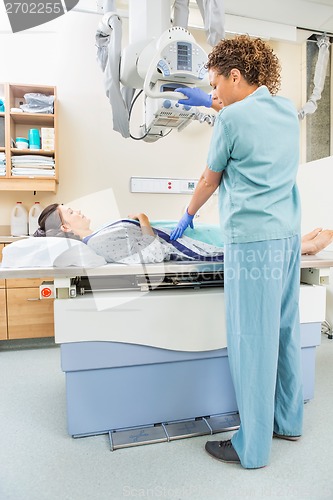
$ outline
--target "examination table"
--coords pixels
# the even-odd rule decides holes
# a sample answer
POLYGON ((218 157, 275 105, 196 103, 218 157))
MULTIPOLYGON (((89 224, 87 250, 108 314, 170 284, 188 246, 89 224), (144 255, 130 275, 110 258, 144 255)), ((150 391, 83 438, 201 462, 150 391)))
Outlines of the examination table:
MULTIPOLYGON (((134 265, 130 266, 111 264, 92 269, 73 267, 68 268, 0 269, 0 278, 52 276, 55 282, 42 285, 54 288, 55 342, 60 344, 62 369, 66 375, 68 434, 77 437, 109 433, 111 449, 151 442, 167 441, 183 437, 213 433, 237 428, 239 424, 236 401, 228 363, 226 339, 223 285, 223 264, 207 262, 169 262, 160 264, 134 265)), ((333 266, 333 253, 323 252, 315 257, 303 256, 301 266, 300 306, 304 399, 309 400, 314 397, 315 363, 315 348, 320 344, 321 324, 325 317, 326 295, 325 285, 328 281, 329 268, 333 266)))

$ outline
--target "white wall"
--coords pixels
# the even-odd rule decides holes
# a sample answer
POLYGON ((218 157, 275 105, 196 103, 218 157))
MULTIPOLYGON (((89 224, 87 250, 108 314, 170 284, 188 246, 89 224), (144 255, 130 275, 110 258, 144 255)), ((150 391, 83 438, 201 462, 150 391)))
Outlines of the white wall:
MULTIPOLYGON (((302 204, 302 233, 309 232, 316 227, 333 228, 333 222, 332 218, 333 208, 333 156, 300 165, 298 176, 298 186, 300 191, 302 204)), ((333 249, 333 244, 328 249, 333 249)))
MULTIPOLYGON (((37 199, 44 205, 54 201, 73 204, 73 200, 84 197, 79 208, 84 208, 97 224, 119 215, 123 216, 136 211, 144 211, 153 219, 163 218, 178 219, 189 198, 185 195, 133 194, 129 191, 130 176, 185 177, 198 178, 204 167, 212 129, 205 124, 193 123, 180 133, 174 131, 166 138, 151 144, 123 138, 112 130, 112 111, 104 92, 103 76, 96 61, 95 34, 99 16, 73 12, 64 16, 44 25, 42 29, 14 34, 0 32, 0 46, 2 54, 0 81, 57 85, 59 105, 59 149, 60 181, 57 194, 43 193, 18 193, 0 192, 1 200, 0 225, 9 224, 11 209, 16 200, 22 200, 28 208, 37 199), (109 201, 110 189, 114 195, 114 202, 109 201), (26 54, 26 62, 19 57, 22 53, 26 54)), ((291 98, 299 108, 302 103, 302 47, 296 44, 274 42, 273 47, 281 58, 283 83, 281 94, 291 98)), ((195 35, 199 43, 204 44, 203 32, 196 31, 195 35)), ((211 218, 217 221, 217 211, 207 210, 211 218)))
MULTIPOLYGON (((298 177, 298 184, 301 196, 302 206, 302 234, 306 233, 317 227, 333 229, 333 223, 332 217, 333 211, 333 156, 305 164, 300 166, 298 177)), ((326 318, 333 326, 333 270, 330 271, 330 285, 327 286, 327 304, 326 318)), ((325 250, 333 251, 333 243, 325 250)))

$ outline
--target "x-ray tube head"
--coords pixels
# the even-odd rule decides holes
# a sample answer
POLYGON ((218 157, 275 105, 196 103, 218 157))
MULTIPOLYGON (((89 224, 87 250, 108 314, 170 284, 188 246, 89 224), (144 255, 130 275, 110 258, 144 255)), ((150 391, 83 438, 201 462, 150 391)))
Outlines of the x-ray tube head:
POLYGON ((184 98, 183 93, 174 91, 183 86, 192 86, 209 88, 206 65, 208 56, 189 31, 185 28, 177 26, 169 28, 156 39, 140 40, 123 49, 121 45, 121 21, 117 13, 107 13, 104 17, 96 37, 100 62, 105 72, 106 77, 107 95, 112 106, 113 114, 114 130, 119 132, 125 137, 132 137, 136 139, 153 140, 164 136, 175 128, 181 131, 195 116, 196 109, 188 106, 179 107, 178 100, 184 98), (133 137, 130 131, 130 121, 132 110, 137 98, 135 90, 143 91, 144 113, 144 123, 139 137, 133 137))

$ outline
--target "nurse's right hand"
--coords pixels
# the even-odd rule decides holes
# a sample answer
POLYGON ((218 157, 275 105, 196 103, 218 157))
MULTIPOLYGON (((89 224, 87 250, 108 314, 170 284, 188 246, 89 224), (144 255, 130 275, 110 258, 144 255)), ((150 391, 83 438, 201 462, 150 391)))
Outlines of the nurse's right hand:
POLYGON ((182 236, 187 227, 192 227, 190 228, 194 229, 193 222, 194 215, 190 215, 186 208, 186 212, 182 217, 178 223, 177 227, 171 232, 170 237, 170 241, 176 240, 182 236))
POLYGON ((193 87, 182 87, 174 90, 177 92, 183 93, 187 98, 181 99, 177 102, 180 104, 192 106, 204 106, 210 108, 212 104, 212 95, 207 93, 196 87, 192 88, 193 87))

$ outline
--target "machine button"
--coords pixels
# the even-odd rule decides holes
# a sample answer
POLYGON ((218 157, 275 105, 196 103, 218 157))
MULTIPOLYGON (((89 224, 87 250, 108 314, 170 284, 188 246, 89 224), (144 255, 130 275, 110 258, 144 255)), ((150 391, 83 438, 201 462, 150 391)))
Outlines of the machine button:
POLYGON ((184 104, 183 109, 187 111, 191 109, 191 106, 187 105, 185 105, 184 104))
POLYGON ((168 100, 164 100, 163 105, 163 107, 168 109, 169 108, 171 107, 171 101, 167 99, 168 100))
POLYGON ((167 63, 161 59, 158 63, 157 65, 157 69, 158 69, 162 72, 164 76, 169 76, 170 74, 170 72, 169 67, 167 63))

